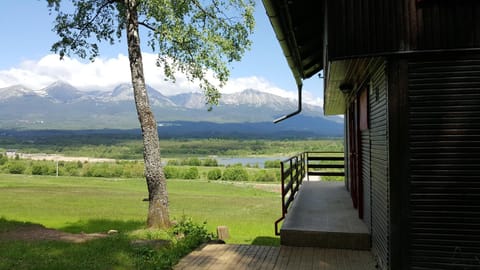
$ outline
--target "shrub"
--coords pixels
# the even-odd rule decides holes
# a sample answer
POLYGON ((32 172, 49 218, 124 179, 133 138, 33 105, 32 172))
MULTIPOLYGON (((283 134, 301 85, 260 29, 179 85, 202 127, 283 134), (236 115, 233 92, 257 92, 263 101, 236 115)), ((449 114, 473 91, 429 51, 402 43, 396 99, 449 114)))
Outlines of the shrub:
POLYGON ((201 163, 200 159, 196 158, 186 158, 188 159, 183 159, 181 163, 181 165, 190 166, 201 166, 202 163, 201 163))
POLYGON ((265 170, 260 170, 256 172, 255 172, 253 176, 253 181, 260 182, 273 182, 277 181, 277 178, 274 172, 269 171, 265 170))
POLYGON ((180 162, 177 160, 171 159, 173 160, 168 160, 167 163, 168 166, 176 166, 180 165, 180 162))
MULTIPOLYGON (((62 166, 59 166, 59 175, 66 176, 79 176, 80 174, 80 168, 78 168, 78 164, 75 162, 65 162, 66 163, 62 166)), ((32 170, 32 175, 33 173, 33 168, 32 170)))
POLYGON ((26 169, 26 164, 25 166, 24 162, 17 160, 13 161, 9 161, 7 167, 7 171, 12 174, 23 174, 26 169))
POLYGON ((212 238, 212 234, 207 232, 206 223, 200 224, 196 224, 189 218, 182 218, 172 229, 169 233, 171 234, 170 238, 174 239, 168 248, 162 248, 158 249, 148 245, 141 245, 135 248, 138 258, 136 269, 172 269, 174 265, 178 263, 179 260, 199 246, 212 238))
POLYGON ((211 158, 207 158, 202 161, 203 165, 203 166, 210 167, 214 167, 218 166, 218 161, 215 159, 211 158))
POLYGON ((0 155, 0 166, 5 164, 8 160, 8 159, 5 155, 1 154, 0 155))
POLYGON ((202 224, 198 224, 194 222, 191 218, 183 216, 175 225, 172 230, 172 231, 174 235, 182 235, 186 237, 191 236, 193 236, 203 240, 209 240, 211 237, 206 227, 206 221, 202 224))
POLYGON ((143 163, 135 162, 124 162, 122 168, 123 166, 123 172, 122 177, 129 178, 133 178, 144 177, 144 168, 143 163))
POLYGON ((199 172, 197 168, 195 167, 191 167, 187 169, 185 169, 183 170, 182 177, 184 179, 198 179, 199 177, 199 172))
POLYGON ((30 170, 32 175, 55 175, 56 173, 56 167, 55 162, 47 161, 32 161, 31 165, 30 166, 30 170))
POLYGON ((42 175, 42 166, 38 164, 33 164, 32 167, 31 171, 32 175, 42 175))
POLYGON ((222 178, 222 173, 220 169, 216 168, 217 169, 213 169, 209 171, 208 171, 207 175, 207 179, 210 180, 218 180, 222 178))
POLYGON ((248 173, 246 169, 240 166, 230 166, 232 167, 228 167, 224 170, 222 178, 223 180, 238 181, 248 181, 249 177, 248 178, 248 173))
POLYGON ((177 179, 181 177, 181 173, 179 169, 175 167, 169 166, 165 166, 163 169, 164 174, 167 180, 168 179, 173 179, 177 178, 177 179))
POLYGON ((264 162, 264 168, 280 168, 281 166, 281 161, 279 160, 268 160, 264 162))
POLYGON ((86 164, 83 168, 83 175, 89 177, 118 177, 122 176, 123 172, 123 168, 122 165, 120 165, 113 163, 109 163, 106 162, 102 163, 90 163, 86 164))

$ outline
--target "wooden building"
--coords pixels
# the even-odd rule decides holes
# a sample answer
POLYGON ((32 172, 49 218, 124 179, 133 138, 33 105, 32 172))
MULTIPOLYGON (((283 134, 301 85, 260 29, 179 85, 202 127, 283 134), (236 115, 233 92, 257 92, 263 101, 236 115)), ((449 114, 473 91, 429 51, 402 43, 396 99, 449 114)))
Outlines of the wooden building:
POLYGON ((324 77, 324 110, 327 115, 345 114, 345 136, 347 171, 346 184, 359 215, 371 233, 371 249, 381 269, 480 269, 480 0, 263 0, 269 18, 299 87, 303 80, 322 72, 324 77))

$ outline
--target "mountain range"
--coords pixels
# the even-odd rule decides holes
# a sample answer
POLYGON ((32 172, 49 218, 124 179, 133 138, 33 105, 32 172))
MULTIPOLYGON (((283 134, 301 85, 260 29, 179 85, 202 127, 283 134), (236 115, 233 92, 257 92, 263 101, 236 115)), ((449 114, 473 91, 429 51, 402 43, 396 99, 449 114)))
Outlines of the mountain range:
MULTIPOLYGON (((322 107, 309 104, 304 104, 300 115, 275 125, 272 120, 296 110, 298 101, 251 89, 247 89, 241 92, 230 94, 223 94, 218 106, 214 106, 212 111, 208 111, 202 93, 185 93, 172 96, 166 96, 154 88, 147 86, 151 106, 157 120, 161 134, 183 135, 208 134, 222 134, 226 135, 230 134, 263 134, 267 136, 278 133, 291 134, 304 134, 301 136, 324 136, 335 137, 343 135, 343 119, 338 117, 324 117, 322 107)), ((58 81, 42 89, 30 89, 21 85, 0 88, 0 129, 29 130, 47 130, 51 129, 62 130, 108 129, 138 129, 139 125, 134 104, 132 86, 128 84, 121 84, 109 91, 92 90, 88 91, 82 91, 64 82, 58 81)))

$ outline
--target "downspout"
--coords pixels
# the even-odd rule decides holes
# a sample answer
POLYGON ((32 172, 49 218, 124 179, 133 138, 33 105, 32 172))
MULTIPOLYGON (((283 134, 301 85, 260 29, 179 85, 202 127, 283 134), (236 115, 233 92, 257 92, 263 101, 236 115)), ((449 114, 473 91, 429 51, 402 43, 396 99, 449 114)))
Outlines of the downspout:
POLYGON ((302 111, 302 88, 303 84, 302 83, 298 83, 300 84, 297 84, 298 94, 298 106, 297 110, 287 115, 285 115, 281 117, 274 120, 273 123, 275 123, 275 124, 287 119, 298 114, 302 111))
MULTIPOLYGON (((303 85, 301 75, 298 69, 300 69, 299 56, 295 50, 290 50, 289 42, 293 42, 294 36, 292 29, 293 28, 290 16, 287 19, 285 29, 282 28, 282 23, 277 15, 277 11, 273 3, 279 3, 274 0, 263 0, 264 6, 274 31, 280 44, 280 45, 296 81, 298 93, 298 107, 296 111, 289 114, 281 117, 273 121, 274 123, 278 123, 300 113, 302 110, 302 87, 303 85)), ((287 7, 289 3, 285 0, 283 2, 283 7, 285 14, 288 14, 287 7)), ((293 44, 290 44, 293 49, 293 44)))

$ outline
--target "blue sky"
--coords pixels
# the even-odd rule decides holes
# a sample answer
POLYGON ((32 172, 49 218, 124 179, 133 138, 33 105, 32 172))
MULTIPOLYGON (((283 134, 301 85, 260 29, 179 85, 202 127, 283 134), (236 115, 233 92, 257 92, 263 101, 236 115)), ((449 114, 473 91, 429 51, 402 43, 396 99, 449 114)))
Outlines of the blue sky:
MULTIPOLYGON (((2 7, 0 11, 1 36, 0 49, 2 53, 0 64, 0 88, 16 84, 23 84, 33 89, 41 89, 56 80, 64 80, 81 89, 89 89, 95 84, 107 89, 128 78, 128 69, 126 44, 122 43, 111 46, 107 44, 101 47, 100 56, 93 64, 83 60, 75 59, 68 59, 64 61, 59 61, 57 56, 51 55, 50 48, 51 44, 57 40, 56 34, 51 31, 54 19, 49 13, 44 0, 7 0, 2 2, 2 7)), ((259 0, 256 7, 256 28, 254 33, 252 50, 246 53, 242 61, 234 64, 230 81, 224 92, 231 92, 240 91, 244 88, 254 88, 262 91, 269 92, 296 99, 296 85, 267 17, 263 6, 259 0)), ((147 78, 147 82, 165 94, 196 91, 196 86, 188 83, 180 78, 175 85, 166 85, 161 75, 161 70, 154 66, 154 54, 146 55, 145 65, 147 78)), ((323 82, 315 76, 304 82, 304 98, 310 103, 321 105, 323 82)), ((152 53, 147 48, 146 53, 152 53)))

